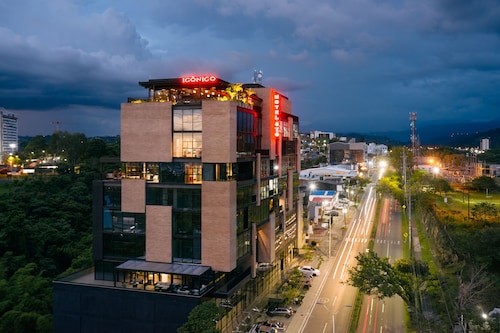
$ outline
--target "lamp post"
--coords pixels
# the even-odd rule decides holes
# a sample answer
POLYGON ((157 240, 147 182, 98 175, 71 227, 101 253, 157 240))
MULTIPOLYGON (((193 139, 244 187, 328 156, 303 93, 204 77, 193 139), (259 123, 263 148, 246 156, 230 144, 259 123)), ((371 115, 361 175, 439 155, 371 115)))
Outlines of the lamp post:
POLYGON ((329 227, 328 234, 329 245, 328 252, 328 256, 330 259, 331 255, 331 231, 333 219, 332 215, 330 215, 329 227))

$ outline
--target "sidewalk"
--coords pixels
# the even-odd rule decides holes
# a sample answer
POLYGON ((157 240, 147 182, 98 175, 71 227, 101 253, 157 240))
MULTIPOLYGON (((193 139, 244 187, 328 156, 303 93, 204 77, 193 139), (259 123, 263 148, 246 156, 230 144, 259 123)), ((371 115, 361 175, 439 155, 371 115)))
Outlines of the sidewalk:
MULTIPOLYGON (((324 219, 322 223, 314 224, 313 231, 309 236, 309 245, 314 241, 316 245, 311 259, 305 255, 300 255, 290 264, 290 269, 294 269, 298 266, 310 265, 321 270, 321 276, 313 278, 312 286, 306 292, 301 305, 292 305, 294 313, 290 319, 273 318, 286 322, 286 332, 294 333, 298 333, 302 332, 310 314, 317 301, 322 282, 328 272, 334 264, 334 258, 339 248, 345 233, 345 226, 348 226, 352 218, 354 210, 350 210, 345 219, 343 215, 338 217, 333 217, 330 233, 329 232, 329 220, 324 219)), ((251 304, 246 312, 254 318, 259 316, 264 321, 266 317, 265 313, 259 312, 254 312, 254 309, 263 310, 258 308, 257 304, 262 303, 262 297, 257 301, 251 304)))
POLYGON ((321 276, 314 278, 312 286, 305 295, 301 305, 294 308, 295 312, 287 326, 287 332, 294 333, 301 333, 305 327, 309 316, 318 299, 320 290, 326 275, 330 270, 334 263, 334 259, 342 241, 344 234, 344 222, 343 218, 334 220, 330 231, 331 235, 329 241, 329 237, 328 223, 313 227, 314 235, 311 235, 310 241, 314 240, 317 244, 313 261, 305 263, 313 266, 321 270, 321 276), (323 260, 320 267, 318 267, 319 255, 323 260))

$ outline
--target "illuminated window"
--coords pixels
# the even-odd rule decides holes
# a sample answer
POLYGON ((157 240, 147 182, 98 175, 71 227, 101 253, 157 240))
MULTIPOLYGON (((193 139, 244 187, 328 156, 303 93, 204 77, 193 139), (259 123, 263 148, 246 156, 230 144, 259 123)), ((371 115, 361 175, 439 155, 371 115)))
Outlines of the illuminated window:
POLYGON ((192 158, 201 158, 202 142, 202 118, 201 109, 181 108, 173 110, 173 157, 192 158))

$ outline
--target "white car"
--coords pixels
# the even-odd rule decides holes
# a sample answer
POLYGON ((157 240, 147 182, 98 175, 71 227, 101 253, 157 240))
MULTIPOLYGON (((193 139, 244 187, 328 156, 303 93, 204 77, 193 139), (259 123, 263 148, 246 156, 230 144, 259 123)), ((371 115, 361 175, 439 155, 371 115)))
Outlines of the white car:
POLYGON ((319 276, 321 271, 311 266, 299 266, 298 269, 301 272, 305 275, 319 276))
POLYGON ((264 322, 260 325, 261 332, 264 327, 267 327, 276 329, 276 331, 285 331, 285 327, 284 323, 276 320, 268 320, 264 322))

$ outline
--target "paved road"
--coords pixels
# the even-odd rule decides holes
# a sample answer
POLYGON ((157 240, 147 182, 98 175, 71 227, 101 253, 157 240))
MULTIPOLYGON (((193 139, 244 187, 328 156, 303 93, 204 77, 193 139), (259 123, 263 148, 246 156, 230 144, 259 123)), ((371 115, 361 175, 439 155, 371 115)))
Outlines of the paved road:
POLYGON ((348 269, 356 264, 355 256, 359 253, 365 251, 369 241, 375 214, 376 196, 373 186, 369 184, 352 219, 348 222, 344 237, 334 256, 325 261, 321 268, 321 276, 314 279, 313 286, 304 299, 303 305, 299 307, 289 323, 287 332, 316 332, 320 333, 325 332, 347 332, 350 324, 355 297, 357 292, 356 288, 344 284, 348 277, 348 269))
MULTIPOLYGON (((365 296, 363 300, 363 304, 360 315, 357 330, 358 333, 374 332, 379 333, 389 332, 394 333, 405 333, 404 318, 404 301, 398 296, 380 300, 376 297, 370 296, 365 296)), ((384 198, 381 204, 381 208, 373 251, 377 253, 379 257, 388 257, 391 264, 396 260, 402 258, 401 217, 400 209, 397 201, 389 198, 384 198)))

